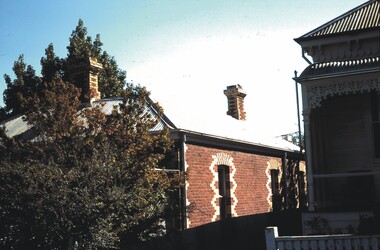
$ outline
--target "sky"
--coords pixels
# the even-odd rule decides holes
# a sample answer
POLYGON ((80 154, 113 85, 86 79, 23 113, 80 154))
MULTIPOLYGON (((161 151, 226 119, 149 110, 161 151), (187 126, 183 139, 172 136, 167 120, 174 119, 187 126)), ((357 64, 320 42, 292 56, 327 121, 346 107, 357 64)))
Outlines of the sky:
MULTIPOLYGON (((308 64, 301 56, 301 48, 293 39, 299 37, 366 1, 362 0, 321 0, 317 1, 305 0, 191 0, 33 0, 0 0, 0 93, 5 90, 4 73, 14 78, 12 67, 20 54, 24 54, 25 62, 33 66, 39 76, 41 68, 39 62, 49 44, 53 43, 56 54, 60 57, 66 57, 69 37, 81 18, 89 34, 94 38, 99 33, 105 50, 115 58, 120 68, 127 71, 127 81, 146 87, 151 93, 152 98, 160 103, 169 117, 174 119, 181 117, 183 123, 191 127, 194 125, 205 126, 208 120, 227 115, 227 99, 222 92, 228 85, 240 84, 247 93, 245 100, 245 109, 247 113, 247 124, 260 134, 274 136, 297 131, 297 115, 294 76, 295 69, 299 75, 308 64)), ((0 106, 4 105, 0 96, 0 106)))

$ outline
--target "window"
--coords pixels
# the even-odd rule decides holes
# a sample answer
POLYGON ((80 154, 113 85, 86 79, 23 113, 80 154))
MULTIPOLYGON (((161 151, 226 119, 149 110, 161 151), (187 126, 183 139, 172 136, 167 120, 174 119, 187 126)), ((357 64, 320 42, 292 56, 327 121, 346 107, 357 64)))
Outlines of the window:
POLYGON ((277 195, 279 194, 279 178, 278 180, 279 174, 279 170, 277 169, 272 169, 270 170, 271 176, 271 182, 272 194, 277 195))
POLYGON ((272 199, 272 207, 273 211, 279 211, 281 208, 281 200, 279 182, 279 170, 277 169, 272 169, 270 170, 271 176, 271 181, 272 199))
POLYGON ((301 171, 299 171, 298 175, 298 179, 299 197, 299 208, 307 208, 307 198, 306 189, 306 185, 305 178, 306 180, 305 172, 301 171))
POLYGON ((372 94, 371 102, 372 116, 372 121, 373 139, 374 155, 376 159, 380 159, 380 95, 376 93, 372 94))
POLYGON ((224 165, 219 165, 218 168, 218 173, 219 191, 219 195, 220 215, 220 219, 224 219, 232 217, 231 216, 231 206, 230 185, 230 178, 229 167, 224 165))

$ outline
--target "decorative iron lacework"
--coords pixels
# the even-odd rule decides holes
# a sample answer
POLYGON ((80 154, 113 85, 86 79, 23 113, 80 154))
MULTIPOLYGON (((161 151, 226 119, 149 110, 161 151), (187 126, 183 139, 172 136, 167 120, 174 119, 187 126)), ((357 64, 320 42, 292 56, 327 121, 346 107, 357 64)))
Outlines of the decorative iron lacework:
POLYGON ((375 79, 368 79, 352 81, 336 82, 328 84, 323 84, 323 83, 316 85, 312 85, 308 86, 308 96, 309 108, 314 109, 312 108, 320 107, 322 100, 326 99, 326 98, 338 95, 343 95, 359 93, 367 93, 372 91, 376 91, 380 93, 380 79, 379 78, 375 79))

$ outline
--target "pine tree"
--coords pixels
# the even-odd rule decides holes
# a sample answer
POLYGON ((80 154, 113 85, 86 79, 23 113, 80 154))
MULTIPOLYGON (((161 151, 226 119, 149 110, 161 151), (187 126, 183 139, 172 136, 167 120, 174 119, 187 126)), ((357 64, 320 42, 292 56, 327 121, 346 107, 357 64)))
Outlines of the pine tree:
MULTIPOLYGON (((70 45, 67 46, 68 54, 64 64, 66 64, 65 79, 70 81, 70 66, 85 61, 90 57, 94 58, 104 66, 99 76, 99 89, 103 98, 108 97, 115 97, 120 96, 121 93, 126 84, 126 72, 120 69, 117 64, 116 60, 105 51, 102 51, 102 44, 99 33, 93 42, 91 36, 87 36, 87 29, 84 25, 82 20, 79 20, 76 29, 72 33, 70 39, 70 45)), ((79 84, 78 87, 83 88, 79 84)))
POLYGON ((103 52, 100 58, 99 62, 101 62, 103 66, 103 70, 99 73, 99 90, 103 96, 108 97, 112 97, 119 96, 125 86, 126 72, 119 69, 116 61, 113 57, 109 56, 107 52, 103 52))
POLYGON ((100 35, 96 35, 94 42, 91 37, 87 35, 87 29, 84 25, 83 21, 80 19, 75 29, 72 33, 69 39, 70 44, 67 47, 67 57, 63 58, 59 58, 55 53, 53 44, 49 44, 45 51, 45 57, 41 57, 41 73, 42 77, 37 76, 32 66, 25 64, 23 55, 22 54, 14 64, 13 70, 16 77, 13 81, 9 75, 4 75, 7 86, 3 94, 4 98, 5 107, 0 109, 0 119, 21 114, 25 111, 24 103, 25 99, 35 94, 39 95, 43 81, 44 83, 51 82, 54 78, 59 77, 67 82, 71 82, 81 89, 85 89, 81 82, 75 82, 70 76, 70 67, 87 61, 90 57, 96 59, 104 66, 99 75, 99 89, 103 98, 117 97, 121 95, 126 85, 126 72, 118 67, 116 60, 105 51, 102 50, 103 44, 100 39, 100 35))
POLYGON ((27 98, 32 96, 40 90, 41 84, 41 79, 35 75, 35 71, 31 65, 26 65, 24 61, 24 56, 20 55, 17 61, 15 61, 13 68, 14 73, 16 77, 14 80, 11 80, 10 76, 5 74, 4 76, 7 87, 4 92, 4 99, 5 107, 4 109, 7 114, 17 115, 25 111, 25 101, 27 98))
POLYGON ((62 59, 61 59, 57 56, 56 55, 54 51, 54 47, 52 43, 45 49, 45 57, 42 57, 40 61, 41 65, 41 69, 42 79, 45 82, 51 82, 57 77, 63 77, 62 59))

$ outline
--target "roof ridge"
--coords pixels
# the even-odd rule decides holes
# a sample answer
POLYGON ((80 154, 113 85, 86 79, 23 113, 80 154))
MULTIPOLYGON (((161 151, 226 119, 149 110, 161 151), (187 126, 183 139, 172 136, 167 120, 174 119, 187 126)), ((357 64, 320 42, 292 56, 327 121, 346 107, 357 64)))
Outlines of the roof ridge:
POLYGON ((380 0, 370 0, 348 11, 337 17, 318 27, 296 39, 295 40, 320 36, 334 34, 369 28, 380 27, 380 0))

